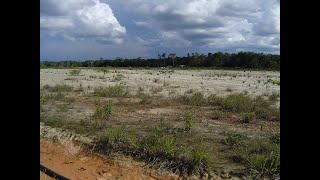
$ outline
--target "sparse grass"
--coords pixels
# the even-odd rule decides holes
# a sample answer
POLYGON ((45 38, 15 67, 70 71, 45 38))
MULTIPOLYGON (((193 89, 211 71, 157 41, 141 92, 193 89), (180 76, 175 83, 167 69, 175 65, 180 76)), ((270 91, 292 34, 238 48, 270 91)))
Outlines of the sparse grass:
POLYGON ((98 141, 102 142, 106 142, 112 144, 124 142, 126 138, 125 135, 124 131, 122 127, 118 128, 108 128, 105 133, 102 134, 99 138, 100 140, 98 141))
POLYGON ((184 104, 196 106, 200 106, 205 105, 207 104, 205 99, 203 93, 199 92, 197 92, 195 93, 191 96, 192 97, 185 95, 180 96, 176 99, 180 102, 184 104))
POLYGON ((275 85, 280 85, 280 81, 269 79, 268 78, 267 83, 270 83, 274 85, 277 84, 275 85))
POLYGON ((245 123, 250 123, 253 119, 255 116, 255 114, 253 113, 244 113, 240 114, 241 117, 240 122, 245 123))
POLYGON ((193 114, 194 113, 188 112, 185 114, 185 126, 184 128, 185 132, 191 133, 191 130, 194 125, 193 114))
POLYGON ((101 87, 99 88, 95 88, 93 94, 94 95, 102 97, 123 97, 128 95, 129 94, 128 89, 126 91, 124 87, 119 85, 114 85, 116 86, 111 86, 103 88, 101 87))
POLYGON ((44 117, 40 118, 41 121, 45 123, 45 125, 57 128, 62 128, 66 125, 66 121, 64 117, 62 116, 54 116, 50 117, 44 117))
POLYGON ((220 106, 222 104, 223 100, 223 98, 214 94, 212 94, 208 96, 207 100, 208 104, 215 106, 220 106))
POLYGON ((100 100, 96 100, 95 103, 95 110, 92 116, 91 117, 95 122, 97 124, 107 125, 107 122, 111 120, 113 114, 114 108, 114 106, 111 100, 109 100, 107 104, 101 105, 101 104, 100 100))
POLYGON ((209 156, 206 150, 207 149, 203 147, 202 144, 199 143, 193 148, 190 154, 190 158, 193 165, 194 170, 201 172, 202 172, 207 168, 209 161, 209 156))
POLYGON ((118 74, 114 77, 115 81, 121 81, 124 77, 124 75, 120 74, 118 74))
POLYGON ((70 70, 69 74, 72 76, 78 76, 80 74, 81 70, 79 69, 74 69, 70 70))
POLYGON ((278 93, 273 92, 270 96, 269 94, 269 99, 271 102, 275 102, 278 101, 279 97, 280 99, 280 94, 278 93))
POLYGON ((272 177, 280 173, 280 145, 269 139, 273 138, 249 138, 240 134, 232 133, 228 133, 224 143, 227 144, 233 152, 231 159, 235 162, 239 163, 243 163, 246 167, 246 171, 254 178, 258 179, 266 177, 272 177))
POLYGON ((42 90, 45 90, 49 92, 71 92, 73 89, 73 87, 69 85, 63 84, 58 84, 54 86, 46 85, 45 84, 42 88, 42 90))
POLYGON ((187 94, 191 94, 195 92, 195 90, 194 89, 190 89, 185 92, 187 94))
POLYGON ((153 81, 155 83, 161 83, 160 78, 154 78, 153 81))
POLYGON ((151 104, 152 102, 152 100, 150 96, 145 94, 141 94, 140 97, 141 101, 140 99, 140 104, 151 104))
POLYGON ((210 113, 210 117, 213 119, 221 119, 228 118, 230 117, 230 113, 228 112, 226 112, 218 110, 214 110, 210 113))
POLYGON ((163 89, 163 87, 153 87, 149 90, 154 94, 155 94, 162 91, 163 89))

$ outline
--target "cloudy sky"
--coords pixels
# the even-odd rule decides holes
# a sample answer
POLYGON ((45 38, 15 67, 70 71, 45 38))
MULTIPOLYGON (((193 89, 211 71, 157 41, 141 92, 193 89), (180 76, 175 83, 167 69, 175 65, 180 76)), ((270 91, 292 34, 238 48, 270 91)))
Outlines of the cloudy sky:
POLYGON ((113 59, 118 57, 127 58, 157 58, 158 54, 167 53, 175 53, 179 56, 185 56, 189 53, 195 52, 207 54, 209 52, 213 53, 218 51, 227 52, 249 51, 280 54, 280 0, 40 0, 40 60, 64 60, 113 59))

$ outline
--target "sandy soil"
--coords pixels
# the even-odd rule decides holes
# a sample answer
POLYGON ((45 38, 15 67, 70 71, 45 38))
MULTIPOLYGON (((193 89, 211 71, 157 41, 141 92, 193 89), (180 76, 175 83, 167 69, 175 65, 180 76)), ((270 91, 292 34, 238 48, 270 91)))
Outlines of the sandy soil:
POLYGON ((92 88, 96 87, 111 86, 118 84, 123 85, 135 90, 142 86, 146 91, 150 91, 154 88, 158 87, 163 87, 163 90, 157 94, 164 96, 169 96, 170 93, 183 94, 190 89, 202 92, 205 94, 216 93, 220 95, 225 95, 232 92, 242 92, 246 91, 250 94, 255 95, 260 95, 265 93, 269 94, 273 92, 280 92, 280 85, 270 83, 266 83, 268 79, 280 81, 280 72, 264 71, 248 71, 214 70, 173 70, 175 71, 169 70, 164 74, 165 70, 129 70, 125 69, 119 70, 109 70, 109 72, 105 74, 92 69, 81 69, 79 76, 70 76, 70 69, 40 69, 40 81, 41 85, 49 84, 47 85, 64 84, 71 85, 75 87, 87 87, 92 88), (121 74, 125 77, 120 81, 116 81, 114 77, 118 74, 121 74))
MULTIPOLYGON (((143 168, 143 163, 139 163, 131 159, 122 157, 116 160, 112 160, 102 157, 95 155, 89 155, 85 153, 80 151, 75 154, 69 152, 67 147, 59 143, 47 138, 41 138, 40 141, 40 163, 54 171, 66 177, 76 180, 95 179, 99 180, 116 179, 126 179, 139 180, 143 179, 147 180, 160 179, 178 179, 178 177, 166 176, 160 176, 151 170, 143 168)), ((48 179, 52 179, 45 175, 46 174, 41 173, 39 178, 43 180, 48 179)))

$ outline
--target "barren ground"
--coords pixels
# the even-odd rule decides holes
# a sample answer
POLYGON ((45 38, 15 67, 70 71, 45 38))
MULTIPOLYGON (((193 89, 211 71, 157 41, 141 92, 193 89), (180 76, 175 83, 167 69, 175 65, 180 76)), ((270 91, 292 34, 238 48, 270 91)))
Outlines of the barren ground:
MULTIPOLYGON (((236 113, 223 118, 213 118, 212 113, 218 108, 213 106, 198 106, 182 105, 173 99, 178 96, 200 92, 207 96, 211 94, 216 94, 220 96, 225 96, 232 93, 242 92, 254 96, 263 95, 267 96, 273 93, 280 93, 280 85, 267 82, 271 80, 280 82, 280 73, 267 71, 237 71, 215 70, 148 70, 110 69, 106 74, 93 69, 82 69, 79 75, 70 75, 70 69, 40 69, 40 89, 47 85, 71 85, 75 90, 63 94, 63 100, 55 99, 48 100, 42 104, 42 109, 40 113, 44 118, 57 117, 61 118, 66 122, 91 122, 91 117, 95 109, 95 101, 97 97, 92 95, 95 88, 119 85, 127 88, 131 95, 123 97, 98 97, 104 103, 111 99, 114 104, 114 112, 109 127, 124 127, 127 133, 133 133, 141 136, 152 133, 150 129, 161 120, 172 124, 172 128, 181 129, 184 124, 184 116, 186 112, 193 112, 195 124, 193 131, 194 134, 187 143, 186 146, 197 143, 198 139, 203 139, 207 144, 207 149, 211 159, 211 168, 214 172, 216 179, 226 179, 231 177, 228 173, 242 169, 243 165, 232 162, 227 158, 230 152, 221 142, 225 137, 224 132, 236 132, 250 136, 258 136, 271 135, 280 132, 280 123, 275 121, 255 119, 250 123, 240 123, 236 113), (142 103, 140 93, 151 95, 147 103, 142 103), (122 76, 118 80, 116 76, 122 76)), ((175 174, 165 175, 144 166, 142 162, 138 162, 129 157, 113 158, 100 156, 92 154, 88 155, 81 151, 78 146, 72 146, 64 141, 54 142, 52 139, 62 132, 53 132, 54 135, 40 138, 41 163, 51 169, 72 179, 162 179, 179 178, 175 174)), ((103 133, 89 127, 82 128, 72 128, 87 137, 103 133)), ((84 138, 78 141, 89 141, 84 138)), ((51 92, 44 92, 47 96, 51 92)), ((279 99, 277 106, 281 105, 279 99)))

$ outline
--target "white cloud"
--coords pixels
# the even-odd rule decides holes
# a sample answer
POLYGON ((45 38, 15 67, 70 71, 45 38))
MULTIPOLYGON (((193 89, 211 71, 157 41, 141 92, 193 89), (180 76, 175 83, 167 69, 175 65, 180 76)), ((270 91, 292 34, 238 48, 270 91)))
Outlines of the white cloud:
POLYGON ((126 28, 120 25, 120 24, 114 15, 109 5, 105 3, 102 3, 98 0, 41 0, 40 15, 40 26, 42 30, 46 30, 52 35, 60 35, 69 39, 85 39, 90 38, 95 39, 99 42, 108 43, 115 43, 117 44, 122 43, 124 37, 126 33, 126 28))
POLYGON ((149 24, 155 31, 159 32, 159 39, 163 42, 161 45, 174 47, 183 44, 214 47, 231 47, 236 46, 240 48, 254 48, 254 44, 259 48, 269 49, 279 48, 279 45, 275 46, 276 42, 280 40, 280 5, 279 0, 169 0, 132 0, 120 1, 110 0, 111 2, 121 4, 122 7, 130 7, 133 13, 137 15, 143 16, 143 23, 136 23, 137 25, 146 26, 149 24))

